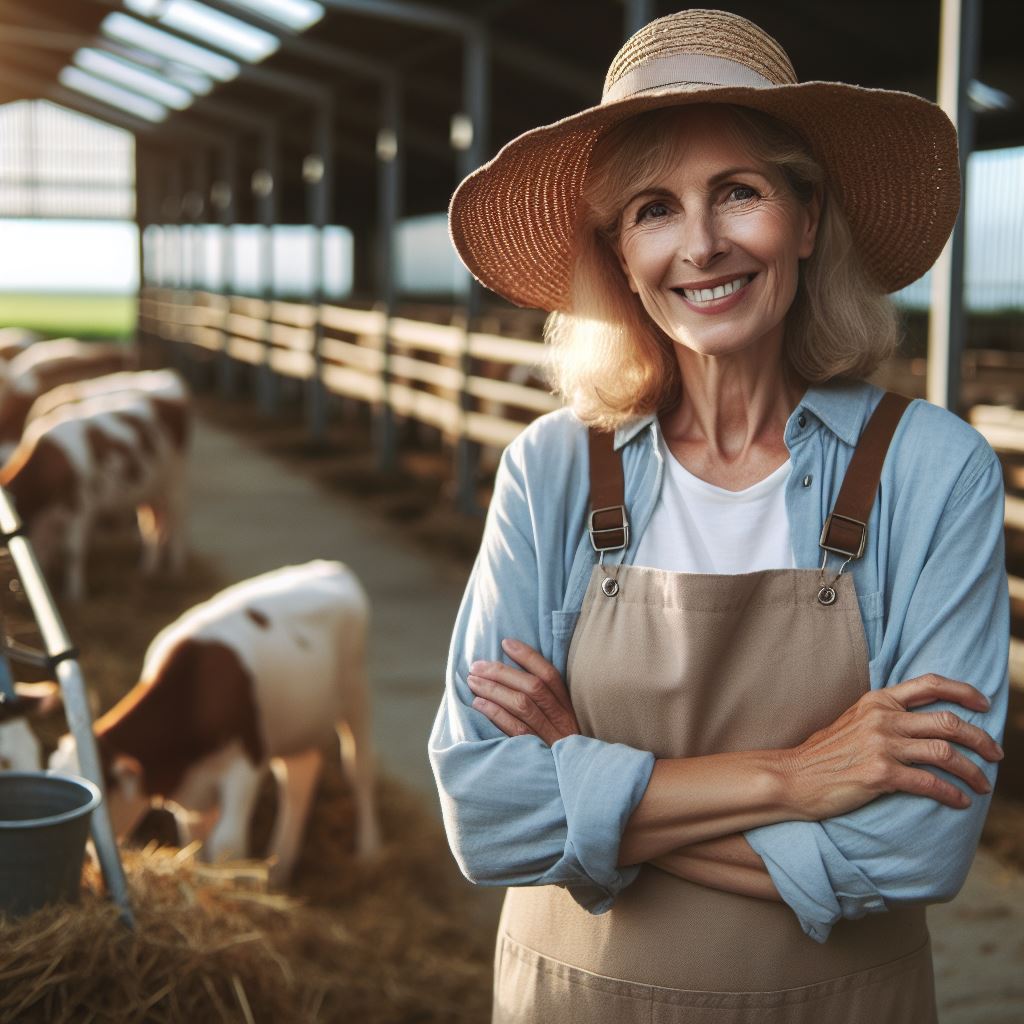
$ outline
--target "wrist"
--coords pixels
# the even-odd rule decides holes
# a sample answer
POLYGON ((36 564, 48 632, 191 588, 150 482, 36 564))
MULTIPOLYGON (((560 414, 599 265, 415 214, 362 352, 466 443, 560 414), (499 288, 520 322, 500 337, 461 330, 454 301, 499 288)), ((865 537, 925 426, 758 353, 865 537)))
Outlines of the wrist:
POLYGON ((793 748, 766 751, 769 756, 765 768, 771 779, 768 785, 784 815, 785 820, 813 820, 808 811, 807 777, 801 768, 797 750, 793 748))

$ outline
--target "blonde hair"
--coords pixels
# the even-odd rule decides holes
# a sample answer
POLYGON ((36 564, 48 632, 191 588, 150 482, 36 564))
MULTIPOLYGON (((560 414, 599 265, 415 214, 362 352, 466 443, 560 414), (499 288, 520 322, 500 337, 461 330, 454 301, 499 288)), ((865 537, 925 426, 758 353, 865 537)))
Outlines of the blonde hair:
MULTIPOLYGON (((594 148, 576 217, 575 253, 569 311, 551 313, 544 328, 550 346, 549 381, 586 423, 610 430, 631 419, 672 408, 681 398, 681 378, 673 341, 655 325, 629 287, 616 254, 619 219, 625 199, 669 174, 686 139, 677 128, 681 107, 646 112, 612 129, 594 148)), ((842 208, 830 193, 823 171, 795 130, 766 114, 743 107, 721 105, 726 123, 755 160, 778 168, 793 194, 805 205, 818 193, 822 206, 813 255, 801 263, 797 292, 785 320, 784 355, 790 370, 812 384, 839 377, 864 379, 894 353, 898 340, 898 317, 890 300, 868 276, 859 259, 842 208)))

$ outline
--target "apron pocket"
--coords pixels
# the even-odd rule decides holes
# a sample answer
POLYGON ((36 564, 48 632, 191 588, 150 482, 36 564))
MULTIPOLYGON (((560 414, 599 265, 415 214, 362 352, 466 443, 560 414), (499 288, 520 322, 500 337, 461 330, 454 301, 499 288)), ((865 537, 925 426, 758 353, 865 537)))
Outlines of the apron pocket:
POLYGON ((805 987, 762 992, 727 992, 691 991, 644 985, 595 974, 540 954, 499 933, 492 1024, 825 1024, 937 1024, 930 942, 913 953, 877 967, 805 987))

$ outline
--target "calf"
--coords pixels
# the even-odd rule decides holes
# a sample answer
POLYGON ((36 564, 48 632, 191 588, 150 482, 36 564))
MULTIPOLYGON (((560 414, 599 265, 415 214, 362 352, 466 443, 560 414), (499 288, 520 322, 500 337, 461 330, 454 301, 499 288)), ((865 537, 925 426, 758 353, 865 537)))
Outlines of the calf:
MULTIPOLYGON (((281 569, 236 584, 190 610, 156 636, 146 653, 141 682, 95 724, 95 733, 108 784, 108 803, 116 833, 126 835, 154 801, 168 805, 175 815, 183 844, 206 835, 201 854, 207 861, 247 856, 248 825, 267 767, 275 776, 278 792, 277 814, 269 849, 271 882, 285 884, 293 869, 321 765, 323 744, 335 730, 340 741, 342 762, 356 798, 356 852, 366 856, 378 850, 379 836, 374 800, 366 662, 368 600, 354 573, 338 562, 318 561, 281 569)), ((75 768, 74 739, 65 735, 51 759, 50 768, 75 768)))
POLYGON ((40 395, 70 381, 85 379, 132 368, 136 360, 134 353, 128 346, 111 343, 89 343, 66 338, 33 343, 7 363, 0 379, 0 448, 8 452, 19 441, 29 409, 40 395))
POLYGON ((42 565, 52 568, 66 554, 65 597, 79 601, 85 592, 85 561, 90 533, 98 515, 136 509, 143 540, 143 572, 155 572, 166 552, 172 571, 180 571, 184 563, 185 458, 189 413, 187 397, 182 389, 179 394, 119 393, 64 406, 31 423, 16 451, 0 471, 0 485, 9 490, 42 565))
POLYGON ((34 401, 26 416, 25 426, 67 405, 117 394, 137 393, 174 402, 185 402, 188 397, 188 389, 181 375, 170 369, 144 371, 124 371, 62 384, 44 393, 34 401))
POLYGON ((0 770, 39 771, 42 762, 40 742, 25 719, 40 717, 58 709, 61 703, 59 689, 54 682, 39 683, 15 683, 15 700, 0 700, 0 770))

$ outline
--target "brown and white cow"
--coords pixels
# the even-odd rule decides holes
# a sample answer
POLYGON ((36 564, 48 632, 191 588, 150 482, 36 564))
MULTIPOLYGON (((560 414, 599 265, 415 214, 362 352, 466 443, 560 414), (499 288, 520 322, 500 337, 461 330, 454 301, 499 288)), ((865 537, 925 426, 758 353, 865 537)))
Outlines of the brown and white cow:
POLYGON ((29 409, 39 396, 63 384, 134 368, 137 356, 129 346, 113 343, 93 343, 64 338, 33 343, 0 368, 0 451, 7 453, 20 439, 29 409))
POLYGON ((143 542, 142 572, 154 573, 165 555, 173 572, 182 570, 185 553, 185 457, 189 427, 189 398, 179 380, 177 393, 148 394, 139 392, 118 393, 60 407, 29 425, 15 452, 0 471, 0 485, 9 490, 42 565, 53 570, 65 555, 65 594, 69 600, 81 600, 85 591, 85 558, 92 529, 99 515, 136 510, 143 542))
POLYGON ((61 707, 59 687, 53 682, 37 683, 15 683, 15 700, 0 700, 0 770, 38 771, 42 763, 40 742, 28 724, 27 719, 45 716, 61 707))
POLYGON ((117 394, 138 393, 171 401, 182 401, 188 394, 188 389, 181 374, 171 369, 140 371, 123 371, 63 384, 44 393, 32 404, 26 417, 25 426, 67 405, 117 394))
MULTIPOLYGON (((369 603, 353 572, 339 562, 317 561, 279 569, 234 585, 188 611, 154 638, 146 655, 140 683, 94 725, 97 743, 108 780, 108 804, 116 833, 126 835, 154 802, 166 805, 175 813, 182 843, 204 838, 201 856, 210 861, 248 856, 248 824, 262 782, 269 767, 278 782, 278 809, 269 851, 271 882, 285 884, 294 868, 322 760, 322 748, 336 730, 357 810, 356 849, 361 856, 375 853, 380 841, 374 800, 366 658, 369 603)), ((52 769, 76 770, 75 746, 71 735, 63 737, 49 764, 52 769)))

